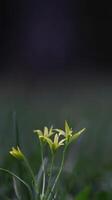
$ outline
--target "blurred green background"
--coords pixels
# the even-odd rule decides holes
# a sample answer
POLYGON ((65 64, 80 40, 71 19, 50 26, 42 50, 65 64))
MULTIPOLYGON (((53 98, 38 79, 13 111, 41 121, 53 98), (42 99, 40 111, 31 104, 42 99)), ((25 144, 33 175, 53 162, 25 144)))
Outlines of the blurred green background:
MULTIPOLYGON (((16 144, 16 140, 14 128, 13 113, 16 112, 21 147, 30 159, 32 158, 32 164, 39 166, 39 158, 34 155, 38 148, 38 144, 35 136, 33 132, 34 129, 42 129, 45 125, 48 126, 52 125, 55 127, 64 128, 64 120, 66 119, 74 130, 79 130, 84 127, 87 129, 84 135, 78 140, 76 144, 72 144, 67 155, 65 165, 65 172, 64 179, 66 183, 65 185, 65 189, 70 196, 66 198, 69 199, 84 190, 90 191, 92 188, 92 193, 97 195, 90 198, 85 197, 85 199, 112 199, 111 190, 112 192, 112 158, 111 154, 112 150, 112 95, 112 87, 111 83, 103 80, 98 81, 93 81, 91 77, 89 81, 83 77, 76 81, 72 75, 68 74, 62 78, 60 77, 52 77, 48 79, 43 76, 43 79, 38 80, 16 81, 12 79, 12 81, 1 81, 0 88, 0 166, 9 168, 16 162, 10 157, 9 152, 10 148, 16 144), (87 188, 90 187, 90 190, 87 188)), ((84 197, 77 197, 77 200, 84 199, 84 197)), ((2 179, 1 185, 4 186, 2 179)), ((1 188, 1 195, 3 192, 1 188)), ((66 199, 64 196, 62 199, 66 199)))

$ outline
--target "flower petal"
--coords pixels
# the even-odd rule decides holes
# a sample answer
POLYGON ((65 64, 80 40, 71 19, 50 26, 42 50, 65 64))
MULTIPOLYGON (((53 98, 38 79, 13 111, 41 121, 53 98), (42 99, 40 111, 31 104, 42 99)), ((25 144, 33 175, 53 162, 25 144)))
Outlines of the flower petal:
POLYGON ((59 133, 59 136, 63 135, 64 136, 65 136, 65 132, 61 129, 53 129, 59 133))
POLYGON ((52 147, 53 143, 51 139, 47 137, 44 137, 45 141, 49 144, 50 149, 52 150, 52 147))
POLYGON ((83 129, 73 135, 70 139, 69 143, 72 143, 70 142, 77 140, 75 139, 79 139, 78 138, 86 129, 84 127, 83 129))
POLYGON ((44 136, 48 136, 48 129, 45 125, 44 130, 44 136))
POLYGON ((59 143, 59 145, 64 145, 64 143, 66 139, 62 139, 59 143))
POLYGON ((54 144, 56 144, 57 146, 59 138, 58 134, 55 134, 54 139, 54 144))
POLYGON ((53 126, 51 126, 49 132, 49 137, 53 135, 54 134, 53 130, 53 126))
POLYGON ((65 121, 65 132, 68 134, 70 130, 69 126, 66 120, 65 121))
POLYGON ((12 147, 12 149, 9 153, 13 156, 18 159, 24 159, 24 155, 18 146, 16 148, 12 147))

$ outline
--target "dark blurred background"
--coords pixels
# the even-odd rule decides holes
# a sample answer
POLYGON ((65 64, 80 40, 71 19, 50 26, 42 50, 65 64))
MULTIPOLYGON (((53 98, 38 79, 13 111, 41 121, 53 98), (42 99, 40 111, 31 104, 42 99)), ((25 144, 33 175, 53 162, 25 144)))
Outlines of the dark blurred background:
POLYGON ((112 36, 111 25, 112 16, 111 7, 108 0, 106 3, 94 1, 93 2, 85 1, 63 1, 63 0, 54 2, 50 1, 12 1, 5 0, 1 1, 0 34, 0 43, 1 51, 0 55, 1 73, 1 77, 9 77, 12 73, 12 77, 8 79, 12 79, 14 75, 20 79, 25 79, 29 78, 36 82, 37 78, 42 79, 43 74, 48 76, 53 75, 56 73, 62 77, 62 74, 66 76, 69 72, 76 77, 84 73, 87 79, 89 75, 93 77, 100 76, 105 76, 110 74, 110 69, 112 61, 111 54, 111 47, 112 43, 111 34, 112 36))
POLYGON ((69 121, 72 127, 76 130, 85 127, 87 128, 86 134, 80 139, 77 146, 72 148, 72 153, 68 160, 69 160, 67 167, 69 170, 71 161, 83 162, 82 175, 84 169, 86 177, 93 173, 94 170, 100 169, 106 165, 112 166, 112 159, 111 155, 112 147, 111 143, 112 139, 112 81, 111 79, 112 71, 111 67, 112 63, 112 12, 112 8, 109 1, 104 2, 94 1, 66 1, 62 0, 58 1, 38 1, 34 0, 30 1, 23 1, 5 0, 0 2, 0 94, 0 155, 1 161, 8 152, 9 148, 15 144, 15 137, 13 131, 13 111, 17 113, 21 143, 24 149, 31 152, 34 148, 33 129, 37 128, 41 128, 45 125, 49 126, 52 124, 56 127, 63 127, 65 119, 69 121))

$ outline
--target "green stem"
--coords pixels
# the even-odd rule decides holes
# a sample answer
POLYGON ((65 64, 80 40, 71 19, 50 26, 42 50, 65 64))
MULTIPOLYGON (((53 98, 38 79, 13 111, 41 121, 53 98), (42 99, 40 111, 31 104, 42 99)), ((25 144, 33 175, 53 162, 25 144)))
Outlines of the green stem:
POLYGON ((28 169, 32 178, 34 183, 35 183, 35 177, 30 165, 26 157, 24 155, 24 161, 26 165, 26 166, 28 169))
POLYGON ((66 145, 63 151, 63 154, 61 163, 59 171, 55 180, 52 188, 51 187, 51 191, 47 199, 48 200, 50 200, 52 194, 54 190, 60 176, 63 169, 64 162, 66 149, 66 145))
POLYGON ((44 193, 45 189, 45 172, 44 161, 43 150, 43 146, 40 140, 41 153, 42 166, 43 174, 43 181, 42 186, 41 199, 42 200, 44 199, 44 195, 45 191, 44 193))
MULTIPOLYGON (((35 192, 36 190, 36 196, 38 192, 38 187, 36 183, 35 176, 29 163, 26 157, 24 155, 24 161, 26 165, 26 166, 28 169, 32 178, 34 186, 35 192)), ((35 196, 35 198, 36 198, 36 197, 35 196)))
POLYGON ((46 198, 49 193, 50 185, 53 169, 54 161, 54 154, 52 154, 51 164, 50 168, 50 172, 48 182, 47 190, 46 191, 46 196, 45 194, 46 198))

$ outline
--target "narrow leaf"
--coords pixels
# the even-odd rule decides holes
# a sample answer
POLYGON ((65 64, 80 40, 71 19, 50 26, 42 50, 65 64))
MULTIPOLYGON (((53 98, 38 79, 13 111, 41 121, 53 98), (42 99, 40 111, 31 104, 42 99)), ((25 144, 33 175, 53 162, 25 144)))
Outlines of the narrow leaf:
POLYGON ((6 169, 0 168, 0 170, 7 173, 13 177, 14 177, 18 180, 24 185, 26 185, 24 186, 28 189, 29 193, 29 194, 32 200, 32 192, 30 186, 24 181, 22 179, 12 172, 6 169))
POLYGON ((21 196, 19 190, 19 186, 16 178, 13 176, 13 184, 15 193, 18 200, 21 200, 21 196))

